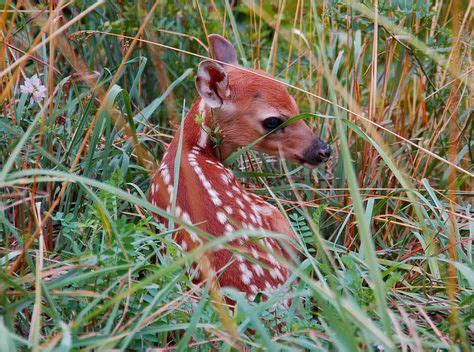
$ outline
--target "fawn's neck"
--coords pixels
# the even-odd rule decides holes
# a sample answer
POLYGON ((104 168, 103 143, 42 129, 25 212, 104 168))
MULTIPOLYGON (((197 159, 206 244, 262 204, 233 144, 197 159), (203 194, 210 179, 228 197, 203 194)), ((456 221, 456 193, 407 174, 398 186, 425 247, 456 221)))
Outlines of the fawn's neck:
MULTIPOLYGON (((217 125, 214 119, 212 109, 199 97, 194 103, 185 118, 184 124, 182 148, 184 153, 191 151, 194 148, 198 148, 201 154, 212 159, 216 159, 220 161, 224 160, 236 149, 232 146, 223 141, 216 144, 216 140, 218 140, 219 136, 214 136, 215 129, 217 125)), ((178 148, 180 130, 178 130, 169 147, 168 155, 176 155, 178 148)))

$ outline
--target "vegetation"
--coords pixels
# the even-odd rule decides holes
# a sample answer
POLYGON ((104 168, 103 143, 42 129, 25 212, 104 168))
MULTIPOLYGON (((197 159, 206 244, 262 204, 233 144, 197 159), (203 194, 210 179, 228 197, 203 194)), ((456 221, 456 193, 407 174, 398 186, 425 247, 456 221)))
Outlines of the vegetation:
MULTIPOLYGON (((474 290, 472 185, 473 177, 473 140, 472 1, 387 0, 207 1, 36 1, 1 1, 0 71, 0 339, 3 350, 139 350, 157 348, 163 350, 304 350, 371 351, 470 350, 474 338, 473 307, 474 290), (291 281, 267 301, 248 302, 240 293, 224 290, 220 294, 232 297, 239 303, 234 312, 221 305, 206 283, 192 283, 193 262, 205 249, 184 253, 172 239, 172 231, 151 218, 155 208, 145 199, 150 177, 196 95, 194 87, 195 68, 206 54, 206 35, 210 33, 221 33, 235 43, 243 67, 261 67, 289 86, 309 124, 332 146, 333 156, 328 164, 314 171, 247 150, 231 166, 245 185, 285 211, 299 237, 300 263, 286 263, 294 274, 291 281), (290 309, 277 308, 289 296, 293 297, 290 309)), ((222 244, 222 238, 208 243, 207 248, 222 244)))

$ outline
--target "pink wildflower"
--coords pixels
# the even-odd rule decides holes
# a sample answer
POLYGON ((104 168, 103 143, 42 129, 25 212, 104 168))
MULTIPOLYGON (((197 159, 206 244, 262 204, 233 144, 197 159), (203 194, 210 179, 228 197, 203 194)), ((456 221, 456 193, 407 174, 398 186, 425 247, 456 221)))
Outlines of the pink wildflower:
POLYGON ((24 85, 20 85, 20 89, 22 93, 29 94, 31 94, 34 102, 38 103, 43 99, 46 97, 46 86, 42 85, 41 81, 36 74, 30 78, 26 78, 25 80, 25 84, 24 85))

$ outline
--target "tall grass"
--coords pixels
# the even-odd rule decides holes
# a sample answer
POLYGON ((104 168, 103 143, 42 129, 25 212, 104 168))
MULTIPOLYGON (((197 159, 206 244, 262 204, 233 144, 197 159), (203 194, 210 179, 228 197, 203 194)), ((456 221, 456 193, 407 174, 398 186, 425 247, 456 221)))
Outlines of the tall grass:
POLYGON ((474 340, 473 320, 474 274, 472 243, 474 234, 473 195, 472 2, 451 0, 331 1, 147 1, 14 2, 1 0, 0 78, 0 340, 4 350, 199 350, 417 350, 470 350, 474 340), (284 212, 298 235, 299 262, 284 262, 294 275, 270 299, 248 302, 241 293, 226 289, 217 292, 211 282, 193 283, 193 262, 203 257, 207 251, 240 236, 280 236, 265 232, 237 233, 230 237, 214 239, 186 254, 172 241, 173 227, 166 228, 150 216, 155 211, 178 226, 200 230, 151 205, 145 198, 150 178, 195 96, 193 71, 206 54, 207 33, 225 34, 236 46, 243 68, 259 67, 271 73, 294 94, 307 123, 332 145, 333 157, 328 164, 313 171, 244 148, 227 161, 241 181, 284 212), (37 102, 19 86, 36 73, 46 88, 46 97, 37 102), (234 311, 223 304, 223 294, 238 302, 234 311), (279 303, 291 296, 291 309, 283 309, 279 303))

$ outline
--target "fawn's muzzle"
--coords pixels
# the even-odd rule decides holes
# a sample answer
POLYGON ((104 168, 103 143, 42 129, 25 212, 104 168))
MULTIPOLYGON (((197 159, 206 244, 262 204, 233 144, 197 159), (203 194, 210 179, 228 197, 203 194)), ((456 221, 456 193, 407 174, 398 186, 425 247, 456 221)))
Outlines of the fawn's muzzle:
POLYGON ((328 160, 331 154, 331 150, 329 146, 320 139, 315 137, 311 145, 304 150, 302 155, 298 158, 301 164, 308 167, 313 167, 328 160))

